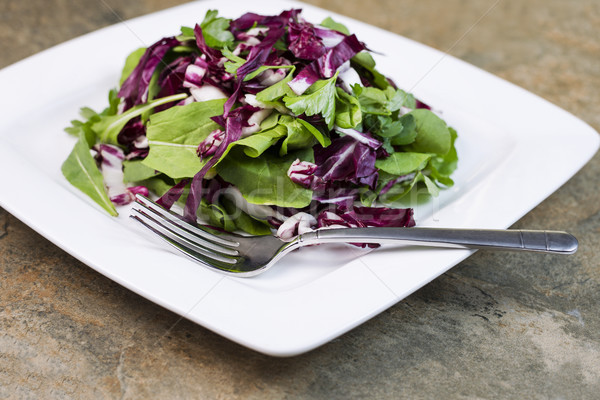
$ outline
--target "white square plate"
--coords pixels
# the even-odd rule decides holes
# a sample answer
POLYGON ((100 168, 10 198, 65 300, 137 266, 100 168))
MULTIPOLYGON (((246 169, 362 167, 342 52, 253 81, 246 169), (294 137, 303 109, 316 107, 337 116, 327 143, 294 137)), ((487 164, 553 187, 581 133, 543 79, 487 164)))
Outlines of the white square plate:
POLYGON ((243 345, 271 355, 288 356, 308 351, 347 331, 406 297, 471 254, 465 250, 400 249, 384 248, 369 252, 350 247, 305 248, 291 255, 263 275, 248 279, 227 277, 200 266, 175 253, 128 219, 129 209, 120 209, 121 217, 111 218, 65 181, 59 168, 73 146, 73 139, 62 130, 83 106, 104 109, 108 90, 116 86, 125 57, 132 50, 178 33, 180 26, 199 23, 208 9, 218 9, 221 15, 234 19, 246 11, 275 15, 284 9, 301 8, 307 21, 319 22, 329 15, 343 23, 372 49, 387 54, 376 58, 380 71, 442 113, 447 122, 458 130, 459 167, 454 176, 456 184, 437 199, 416 207, 417 225, 465 228, 507 228, 575 174, 597 151, 599 140, 595 131, 577 118, 528 92, 457 59, 397 35, 327 11, 296 2, 250 1, 210 1, 191 3, 109 27, 49 49, 0 71, 0 111, 0 169, 2 173, 0 205, 63 249, 91 267, 142 296, 243 345))

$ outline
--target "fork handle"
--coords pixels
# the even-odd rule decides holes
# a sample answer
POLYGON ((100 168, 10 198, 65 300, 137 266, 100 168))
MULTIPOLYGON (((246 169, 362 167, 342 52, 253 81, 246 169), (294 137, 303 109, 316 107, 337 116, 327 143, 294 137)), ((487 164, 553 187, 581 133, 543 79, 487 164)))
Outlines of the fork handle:
POLYGON ((300 236, 300 244, 305 245, 319 243, 368 243, 391 244, 405 244, 425 246, 477 249, 494 249, 517 250, 562 254, 574 254, 578 247, 578 241, 574 236, 568 233, 559 231, 531 230, 454 229, 446 228, 413 228, 373 227, 371 228, 356 228, 324 229, 306 233, 300 236))

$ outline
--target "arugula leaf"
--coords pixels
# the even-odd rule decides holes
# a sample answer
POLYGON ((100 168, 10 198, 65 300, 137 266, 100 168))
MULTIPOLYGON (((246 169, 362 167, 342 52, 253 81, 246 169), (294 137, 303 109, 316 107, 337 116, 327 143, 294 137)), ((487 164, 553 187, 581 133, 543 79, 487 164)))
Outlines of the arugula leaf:
POLYGON ((297 159, 308 161, 314 161, 312 149, 308 148, 291 153, 283 157, 264 153, 258 158, 249 157, 240 149, 232 149, 229 154, 216 167, 218 174, 226 181, 236 186, 248 202, 255 204, 277 205, 283 207, 303 208, 309 205, 312 199, 312 191, 296 184, 286 175, 291 163, 297 159))
POLYGON ((411 115, 415 118, 416 130, 417 134, 414 142, 407 147, 407 150, 422 153, 435 153, 441 155, 447 154, 451 147, 451 134, 445 122, 428 109, 416 109, 405 115, 411 115))
POLYGON ((256 219, 244 212, 240 210, 232 200, 226 197, 219 199, 222 206, 229 215, 237 228, 246 232, 252 235, 269 235, 272 233, 268 222, 256 219))
POLYGON ((357 98, 347 93, 341 88, 337 87, 336 90, 337 95, 336 100, 336 111, 335 124, 342 128, 354 128, 361 123, 362 117, 361 106, 357 98))
POLYGON ((386 77, 377 71, 375 67, 375 61, 371 55, 368 51, 362 51, 357 54, 351 59, 351 64, 356 71, 362 76, 366 77, 374 86, 380 89, 384 89, 391 86, 386 77))
POLYGON ((82 133, 69 156, 62 165, 61 170, 67 181, 87 195, 111 215, 116 217, 118 214, 114 206, 108 196, 104 183, 102 174, 99 170, 93 157, 90 152, 90 147, 86 139, 85 134, 82 133))
POLYGON ((142 47, 135 50, 128 55, 122 70, 121 77, 119 81, 119 85, 120 87, 123 83, 135 68, 139 64, 140 60, 146 51, 146 47, 142 47))
POLYGON ((229 30, 230 20, 222 17, 218 17, 218 10, 208 10, 203 20, 200 25, 204 39, 207 45, 212 48, 219 49, 230 46, 233 46, 234 42, 234 36, 229 30))
POLYGON ((319 80, 309 87, 304 95, 296 96, 287 95, 283 97, 284 104, 297 115, 303 114, 310 116, 320 114, 324 119, 329 129, 332 129, 335 121, 335 107, 336 89, 335 85, 338 73, 336 72, 334 76, 326 80, 319 80))
POLYGON ((154 169, 149 167, 143 164, 143 160, 124 160, 123 162, 124 182, 139 182, 144 180, 149 179, 157 175, 159 173, 154 169))
POLYGON ((399 176, 423 169, 427 163, 431 158, 430 154, 407 152, 397 152, 384 159, 380 159, 375 162, 375 166, 379 169, 391 174, 399 176))
POLYGON ((427 175, 423 174, 422 177, 427 189, 431 195, 435 197, 439 195, 439 188, 427 175))
POLYGON ((452 128, 448 128, 451 135, 451 143, 450 150, 445 155, 432 157, 427 167, 430 171, 430 176, 438 182, 448 187, 452 186, 454 183, 450 176, 457 168, 458 161, 458 157, 455 145, 455 141, 457 137, 457 132, 452 128))
POLYGON ((92 125, 92 128, 100 142, 117 145, 119 144, 117 138, 118 135, 126 124, 132 119, 158 106, 183 99, 188 96, 184 93, 181 93, 154 100, 144 104, 141 104, 131 108, 122 114, 114 115, 101 116, 100 120, 96 122, 92 125))
POLYGON ((87 143, 91 145, 96 143, 96 134, 92 128, 94 124, 98 123, 103 117, 115 115, 117 114, 118 107, 120 100, 117 94, 117 90, 112 88, 109 92, 108 97, 109 106, 100 113, 98 113, 88 107, 82 107, 80 110, 80 114, 84 121, 75 120, 71 121, 71 126, 63 129, 68 133, 78 138, 82 132, 85 135, 87 143))
POLYGON ((150 168, 160 171, 175 179, 194 176, 208 160, 201 161, 196 152, 199 144, 215 129, 219 129, 219 125, 214 122, 209 118, 223 114, 224 99, 201 102, 194 102, 184 106, 172 107, 151 116, 147 129, 147 134, 150 148, 148 156, 144 159, 143 164, 150 168))
MULTIPOLYGON (((286 125, 278 124, 273 128, 261 131, 252 135, 248 136, 230 144, 228 150, 229 150, 235 146, 244 146, 244 153, 250 157, 254 158, 258 157, 282 138, 286 136, 288 132, 286 125)), ((227 150, 223 157, 228 153, 227 150)))
POLYGON ((202 199, 198 211, 199 216, 205 220, 207 219, 209 224, 214 227, 223 229, 230 232, 235 231, 237 227, 230 215, 220 204, 216 203, 209 203, 204 199, 202 199))
MULTIPOLYGON (((423 175, 419 170, 412 179, 395 185, 386 193, 382 195, 379 195, 378 200, 384 204, 391 204, 400 200, 410 192, 415 186, 419 182, 423 181, 423 175)), ((379 191, 391 181, 398 177, 395 175, 389 174, 381 172, 377 190, 379 191)))
POLYGON ((340 32, 345 34, 346 35, 350 35, 350 32, 346 26, 333 20, 331 17, 326 17, 320 24, 320 26, 340 32))

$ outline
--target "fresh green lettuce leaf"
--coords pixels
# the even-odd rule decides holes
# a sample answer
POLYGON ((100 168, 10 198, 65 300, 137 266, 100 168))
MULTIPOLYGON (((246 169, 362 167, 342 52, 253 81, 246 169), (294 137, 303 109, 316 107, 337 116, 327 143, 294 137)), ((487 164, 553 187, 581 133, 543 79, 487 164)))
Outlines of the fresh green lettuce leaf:
POLYGON ((119 215, 108 196, 104 183, 102 174, 99 170, 93 157, 90 152, 90 147, 83 132, 79 138, 70 154, 62 165, 61 170, 66 179, 74 186, 83 192, 110 214, 113 216, 119 215))
POLYGON ((194 176, 208 160, 201 161, 196 152, 199 144, 214 130, 220 128, 218 124, 212 121, 211 117, 221 115, 223 111, 224 99, 201 102, 195 102, 182 106, 172 107, 151 116, 147 129, 147 133, 150 149, 148 155, 142 163, 148 167, 164 173, 174 179, 194 176))
POLYGON ((297 159, 310 162, 314 160, 311 148, 300 150, 286 155, 282 157, 265 152, 261 157, 256 158, 248 157, 240 148, 230 150, 228 156, 223 159, 216 166, 218 174, 226 181, 236 186, 248 202, 255 204, 275 205, 285 207, 303 208, 309 205, 312 199, 312 190, 304 188, 292 182, 286 174, 293 161, 297 159))

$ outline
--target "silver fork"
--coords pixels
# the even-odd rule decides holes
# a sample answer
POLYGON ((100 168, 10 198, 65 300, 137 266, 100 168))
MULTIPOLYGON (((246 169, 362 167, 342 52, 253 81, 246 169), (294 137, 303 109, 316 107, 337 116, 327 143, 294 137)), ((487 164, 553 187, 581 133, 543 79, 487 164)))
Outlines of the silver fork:
POLYGON ((167 210, 142 195, 137 195, 130 217, 138 221, 175 248, 199 263, 218 271, 242 277, 253 276, 265 271, 292 250, 309 245, 328 243, 358 243, 403 244, 427 246, 460 248, 521 250, 547 253, 572 254, 577 250, 578 244, 577 239, 569 233, 556 231, 458 229, 436 228, 392 228, 388 227, 323 229, 302 234, 289 241, 284 241, 274 236, 246 236, 223 232, 207 226, 186 223, 178 214, 167 210))

